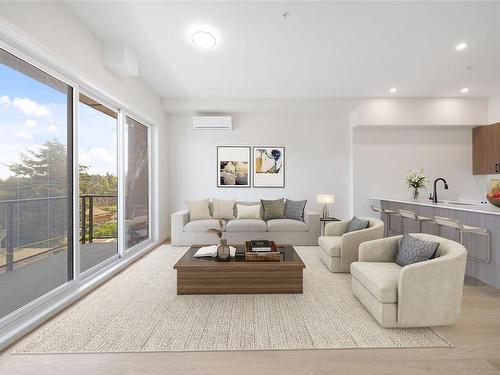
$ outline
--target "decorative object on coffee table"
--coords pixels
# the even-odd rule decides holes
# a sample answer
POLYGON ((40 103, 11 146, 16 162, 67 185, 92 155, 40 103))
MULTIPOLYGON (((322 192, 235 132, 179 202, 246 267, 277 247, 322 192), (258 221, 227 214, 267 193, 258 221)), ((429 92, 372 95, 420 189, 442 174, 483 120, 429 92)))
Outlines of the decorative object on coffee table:
POLYGON ((217 146, 217 187, 250 187, 250 158, 251 148, 248 146, 217 146))
POLYGON ((274 241, 245 241, 245 261, 280 261, 280 253, 274 241), (265 242, 270 247, 270 251, 259 251, 257 247, 253 247, 259 242, 265 242))
POLYGON ((224 233, 223 228, 224 225, 222 221, 223 220, 219 220, 219 229, 209 229, 208 232, 216 234, 219 238, 219 244, 217 248, 216 259, 218 261, 226 262, 230 260, 230 248, 227 243, 227 242, 228 241, 223 238, 224 233))
POLYGON ((323 204, 322 214, 322 218, 329 218, 330 214, 328 208, 328 204, 332 204, 335 203, 335 198, 333 194, 317 194, 317 203, 323 204))
POLYGON ((253 148, 253 187, 276 187, 281 188, 285 187, 285 147, 277 147, 257 146, 253 148))
POLYGON ((419 198, 419 193, 421 189, 426 189, 426 186, 429 181, 426 177, 424 173, 423 168, 418 171, 412 171, 405 177, 405 181, 409 189, 412 189, 412 196, 415 200, 419 198))

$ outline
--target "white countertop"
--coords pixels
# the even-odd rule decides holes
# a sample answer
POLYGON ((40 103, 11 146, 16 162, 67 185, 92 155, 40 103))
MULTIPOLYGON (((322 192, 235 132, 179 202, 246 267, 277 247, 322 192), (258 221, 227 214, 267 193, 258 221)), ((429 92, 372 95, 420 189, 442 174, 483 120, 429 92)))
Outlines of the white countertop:
POLYGON ((412 204, 424 206, 449 209, 481 213, 487 214, 500 215, 500 209, 490 204, 484 204, 464 203, 449 201, 442 201, 435 204, 429 200, 425 199, 420 199, 416 200, 405 198, 372 197, 370 197, 369 200, 380 201, 386 201, 407 204, 412 204))

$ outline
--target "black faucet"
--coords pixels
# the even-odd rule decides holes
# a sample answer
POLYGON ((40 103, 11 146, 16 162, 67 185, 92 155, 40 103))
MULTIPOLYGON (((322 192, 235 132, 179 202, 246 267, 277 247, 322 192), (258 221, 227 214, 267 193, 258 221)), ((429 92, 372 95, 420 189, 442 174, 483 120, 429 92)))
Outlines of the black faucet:
POLYGON ((445 179, 443 178, 438 178, 434 180, 434 186, 432 199, 433 203, 438 203, 437 191, 436 186, 437 188, 437 183, 438 181, 442 181, 444 184, 444 189, 447 190, 448 190, 448 185, 445 179))

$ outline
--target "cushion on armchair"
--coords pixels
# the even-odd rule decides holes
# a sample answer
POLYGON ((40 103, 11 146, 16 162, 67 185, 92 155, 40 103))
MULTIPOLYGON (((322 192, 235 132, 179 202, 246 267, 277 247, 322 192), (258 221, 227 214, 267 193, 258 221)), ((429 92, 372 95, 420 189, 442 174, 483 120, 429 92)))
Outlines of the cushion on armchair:
POLYGON ((369 222, 368 220, 362 220, 354 216, 349 224, 348 229, 347 227, 347 232, 352 232, 368 228, 369 222))
POLYGON ((408 234, 404 234, 401 239, 399 245, 398 252, 396 256, 395 262, 402 267, 415 263, 429 260, 434 258, 440 243, 434 242, 426 241, 415 238, 408 234))

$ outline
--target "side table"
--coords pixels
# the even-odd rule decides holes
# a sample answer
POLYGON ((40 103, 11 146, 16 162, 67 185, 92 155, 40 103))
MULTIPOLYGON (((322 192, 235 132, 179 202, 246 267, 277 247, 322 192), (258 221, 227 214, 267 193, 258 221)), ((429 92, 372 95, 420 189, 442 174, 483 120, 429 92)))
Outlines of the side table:
POLYGON ((331 222, 340 221, 340 219, 333 217, 325 217, 327 218, 322 217, 320 218, 321 224, 321 235, 324 235, 325 231, 325 227, 327 222, 331 222))

